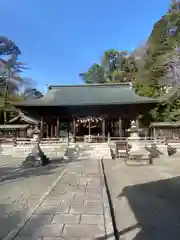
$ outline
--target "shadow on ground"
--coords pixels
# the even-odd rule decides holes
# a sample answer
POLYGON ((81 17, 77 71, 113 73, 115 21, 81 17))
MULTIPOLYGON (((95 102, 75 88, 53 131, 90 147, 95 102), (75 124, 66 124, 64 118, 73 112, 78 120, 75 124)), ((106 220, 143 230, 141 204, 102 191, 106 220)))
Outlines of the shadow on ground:
POLYGON ((171 239, 175 240, 180 238, 180 184, 180 177, 175 177, 169 179, 131 186, 125 187, 122 193, 117 197, 125 196, 127 199, 133 211, 138 222, 142 229, 136 236, 134 240, 152 239, 155 240, 161 239, 165 240, 171 239))
MULTIPOLYGON (((142 184, 125 187, 121 193, 116 198, 126 197, 138 223, 125 229, 122 229, 118 234, 119 239, 124 239, 125 234, 133 230, 138 228, 140 229, 136 236, 132 240, 161 240, 159 239, 167 240, 171 239, 176 240, 180 240, 180 177, 176 177, 168 179, 142 184)), ((107 237, 109 238, 113 236, 113 232, 107 237)), ((98 240, 105 239, 102 237, 96 239, 98 240)))
MULTIPOLYGON (((26 178, 34 176, 46 175, 53 174, 54 170, 58 167, 62 166, 71 162, 72 162, 72 159, 65 159, 57 158, 53 158, 48 165, 35 168, 26 169, 19 167, 3 166, 5 167, 0 168, 0 183, 7 181, 11 181, 15 179, 17 180, 19 178, 26 178)), ((73 159, 73 161, 80 161, 80 159, 76 158, 78 159, 73 159)))
POLYGON ((80 154, 73 149, 69 147, 68 152, 69 153, 65 152, 65 157, 56 157, 51 159, 49 164, 44 166, 42 166, 35 168, 24 168, 20 166, 16 166, 10 165, 0 167, 0 183, 6 182, 7 181, 11 181, 15 179, 17 180, 19 178, 28 178, 28 177, 53 174, 53 173, 56 168, 69 163, 73 161, 81 161, 80 154))
MULTIPOLYGON (((18 229, 19 225, 24 219, 25 218, 21 216, 27 216, 27 211, 21 211, 13 212, 11 216, 10 216, 9 212, 7 215, 6 213, 9 207, 8 205, 1 205, 0 203, 0 211, 3 216, 3 218, 1 218, 0 223, 2 227, 0 227, 0 240, 1 240, 8 236, 8 235, 12 230, 16 229, 13 234, 13 239, 19 239, 18 237, 19 235, 22 236, 20 239, 26 239, 26 237, 29 239, 37 239, 36 236, 37 238, 38 229, 46 225, 50 224, 53 218, 54 214, 46 213, 47 212, 38 213, 36 216, 36 212, 30 217, 32 218, 28 220, 24 226, 18 229)), ((52 213, 54 208, 53 206, 51 209, 52 213)))
POLYGON ((0 240, 7 236, 7 235, 11 229, 15 228, 21 221, 21 216, 22 212, 18 211, 11 213, 9 213, 9 208, 12 207, 7 204, 0 204, 0 212, 1 216, 0 221, 0 240))
MULTIPOLYGON (((80 155, 78 154, 73 154, 73 159, 71 155, 67 158, 54 158, 50 160, 50 164, 43 166, 31 169, 24 169, 20 167, 17 166, 17 164, 11 165, 5 165, 0 167, 0 183, 3 187, 8 182, 6 181, 11 181, 16 184, 18 184, 17 180, 24 180, 28 178, 37 177, 44 175, 50 175, 54 173, 57 173, 57 169, 61 171, 62 167, 67 164, 71 163, 73 161, 81 161, 80 155)), ((22 201, 24 202, 24 206, 23 207, 19 206, 20 202, 17 201, 16 196, 14 200, 14 202, 10 202, 10 204, 3 203, 3 204, 0 203, 0 226, 4 226, 0 228, 0 240, 4 238, 9 232, 10 231, 18 226, 18 225, 26 215, 28 211, 28 204, 26 207, 26 201, 22 201)), ((32 231, 32 235, 35 229, 36 229, 38 225, 41 225, 47 222, 47 217, 50 217, 48 216, 44 216, 44 214, 42 215, 35 216, 36 220, 32 222, 36 224, 31 227, 32 231)), ((7 198, 7 194, 8 193, 5 192, 1 193, 1 197, 7 198)), ((31 201, 32 200, 35 203, 37 199, 32 197, 31 201)), ((38 183, 39 185, 39 179, 38 181, 37 185, 38 183)), ((33 193, 34 189, 32 192, 33 193)), ((3 202, 3 198, 2 201, 3 202)))

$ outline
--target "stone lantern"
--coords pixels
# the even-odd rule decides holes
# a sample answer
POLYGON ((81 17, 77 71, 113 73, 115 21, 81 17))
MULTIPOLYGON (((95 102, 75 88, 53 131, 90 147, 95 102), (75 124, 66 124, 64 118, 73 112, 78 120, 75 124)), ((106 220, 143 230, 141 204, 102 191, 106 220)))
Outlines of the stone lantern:
POLYGON ((41 133, 37 125, 32 131, 31 129, 31 134, 32 138, 31 141, 34 145, 34 146, 31 151, 31 152, 26 158, 22 164, 23 167, 36 167, 48 164, 49 162, 49 158, 46 157, 46 156, 40 147, 40 137, 41 133))
POLYGON ((140 133, 141 129, 139 129, 135 121, 131 121, 131 126, 127 131, 131 135, 128 138, 128 143, 131 147, 130 151, 129 152, 130 159, 136 159, 138 160, 147 159, 151 160, 151 156, 150 152, 145 149, 145 147, 140 147, 140 142, 139 131, 140 133))

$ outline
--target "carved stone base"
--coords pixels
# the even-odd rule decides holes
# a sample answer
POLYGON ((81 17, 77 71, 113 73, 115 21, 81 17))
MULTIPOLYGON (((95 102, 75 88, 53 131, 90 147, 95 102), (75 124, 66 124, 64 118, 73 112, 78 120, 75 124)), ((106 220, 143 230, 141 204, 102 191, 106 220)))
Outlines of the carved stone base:
POLYGON ((46 165, 50 162, 48 158, 46 156, 40 147, 38 143, 33 147, 33 148, 31 152, 26 158, 23 162, 22 165, 22 167, 28 168, 41 166, 46 165))

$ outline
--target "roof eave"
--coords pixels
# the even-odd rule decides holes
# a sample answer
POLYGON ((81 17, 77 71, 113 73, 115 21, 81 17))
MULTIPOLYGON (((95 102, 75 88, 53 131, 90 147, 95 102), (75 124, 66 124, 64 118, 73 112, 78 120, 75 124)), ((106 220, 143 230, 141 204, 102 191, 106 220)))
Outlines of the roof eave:
POLYGON ((100 105, 98 106, 109 105, 124 105, 141 104, 153 104, 153 103, 155 104, 159 102, 157 99, 151 99, 149 100, 145 100, 130 102, 126 101, 128 102, 121 102, 105 103, 85 103, 81 104, 77 103, 78 104, 73 103, 65 104, 60 104, 54 103, 56 104, 51 103, 53 104, 47 103, 37 103, 39 102, 33 103, 24 103, 24 104, 22 103, 15 106, 20 107, 47 107, 45 106, 54 107, 52 106, 57 107, 61 107, 78 106, 95 106, 100 105))

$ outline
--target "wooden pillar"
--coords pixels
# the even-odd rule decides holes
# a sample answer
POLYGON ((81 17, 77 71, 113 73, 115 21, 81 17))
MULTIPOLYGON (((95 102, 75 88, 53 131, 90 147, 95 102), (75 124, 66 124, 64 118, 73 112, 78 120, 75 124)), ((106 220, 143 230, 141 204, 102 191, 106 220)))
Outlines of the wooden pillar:
POLYGON ((91 134, 91 121, 89 120, 88 127, 89 137, 91 134))
POLYGON ((27 138, 27 129, 25 129, 24 133, 24 137, 27 138))
POLYGON ((46 123, 46 138, 49 138, 49 125, 50 124, 46 123))
POLYGON ((57 125, 55 123, 54 128, 54 137, 57 137, 57 125))
POLYGON ((154 126, 153 131, 153 136, 155 140, 156 138, 156 128, 154 126))
POLYGON ((51 138, 53 138, 53 124, 51 124, 51 138))
POLYGON ((77 120, 73 119, 73 141, 75 141, 76 135, 76 121, 77 120))
POLYGON ((56 137, 59 138, 60 136, 60 123, 59 118, 57 118, 56 129, 56 137))
POLYGON ((43 129, 44 131, 43 126, 43 116, 41 116, 40 126, 41 138, 43 138, 43 129))
MULTIPOLYGON (((139 121, 140 120, 136 119, 136 124, 138 130, 139 128, 139 121)), ((137 134, 138 134, 139 137, 139 130, 137 134)))
POLYGON ((118 124, 119 128, 118 126, 119 134, 119 138, 122 138, 122 120, 120 116, 119 119, 118 124))
POLYGON ((105 136, 105 119, 103 119, 102 124, 102 135, 104 139, 105 136))

